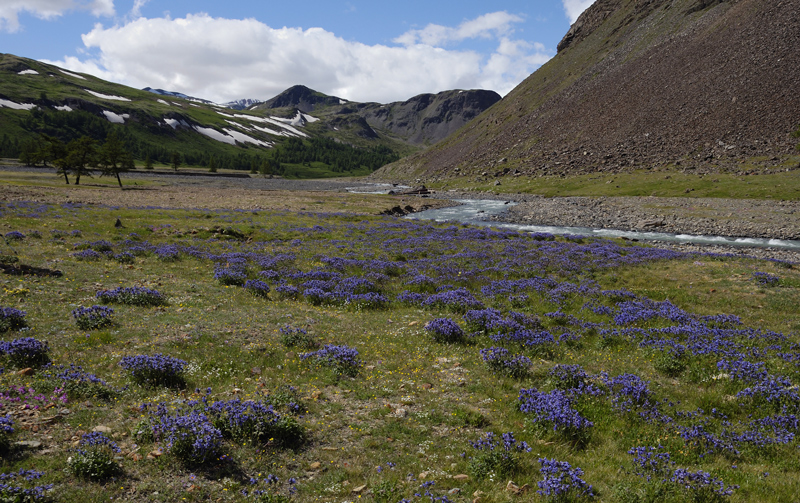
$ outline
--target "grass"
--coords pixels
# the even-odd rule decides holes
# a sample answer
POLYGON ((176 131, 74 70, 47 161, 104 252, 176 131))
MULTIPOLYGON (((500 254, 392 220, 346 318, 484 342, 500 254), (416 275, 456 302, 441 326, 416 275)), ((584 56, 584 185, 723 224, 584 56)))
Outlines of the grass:
MULTIPOLYGON (((787 168, 795 168, 800 162, 800 156, 794 156, 776 169, 766 170, 759 168, 756 175, 717 174, 705 175, 687 174, 671 168, 661 171, 637 171, 628 173, 580 175, 565 178, 553 176, 535 178, 506 176, 497 179, 501 181, 501 186, 494 186, 496 178, 490 177, 481 182, 470 177, 429 184, 434 188, 534 194, 550 197, 563 196, 609 196, 644 196, 671 197, 794 200, 800 199, 800 171, 793 169, 787 172, 787 168)), ((752 165, 744 165, 742 171, 751 172, 752 165)))
MULTIPOLYGON (((548 373, 556 363, 581 364, 588 374, 632 372, 649 381, 655 396, 682 403, 676 410, 720 409, 734 422, 767 412, 729 400, 742 386, 709 378, 718 373, 715 357, 691 357, 686 371, 674 377, 657 371, 653 350, 626 339, 608 346, 596 330, 567 327, 582 335, 577 344, 561 344, 547 356, 534 356, 531 371, 523 380, 494 375, 482 362, 477 351, 494 343, 485 335, 464 344, 435 344, 423 327, 426 322, 441 317, 462 320, 451 312, 392 303, 388 308, 375 310, 277 299, 274 281, 268 301, 213 279, 214 262, 182 254, 179 260, 164 263, 150 252, 128 265, 109 260, 82 262, 71 257, 76 244, 103 239, 114 243, 115 254, 131 243, 194 245, 215 254, 245 252, 273 257, 288 252, 296 257, 288 267, 303 271, 326 270, 324 256, 397 261, 405 269, 419 268, 442 283, 466 287, 488 306, 509 312, 507 301, 480 294, 489 280, 546 275, 558 281, 594 281, 602 289, 624 289, 659 302, 667 299, 680 308, 699 315, 737 314, 745 326, 787 334, 785 342, 736 336, 730 340, 759 352, 772 343, 782 346, 754 358, 766 361, 770 372, 797 380, 795 365, 775 356, 779 352, 793 352, 800 326, 800 272, 783 264, 743 258, 691 256, 609 267, 589 267, 596 245, 630 255, 640 248, 629 243, 536 241, 514 234, 494 234, 451 225, 420 224, 360 215, 280 211, 112 209, 127 226, 120 230, 108 225, 111 208, 100 205, 3 203, 0 233, 17 230, 29 236, 1 247, 0 254, 15 255, 25 264, 62 270, 63 277, 1 277, 0 306, 25 310, 30 330, 2 334, 3 341, 28 335, 48 342, 54 364, 77 363, 120 390, 109 399, 68 394, 68 402, 27 415, 11 404, 0 412, 13 412, 17 429, 11 441, 37 440, 46 451, 13 446, 0 461, 0 472, 33 468, 45 471, 42 482, 56 485, 50 496, 54 501, 243 501, 249 477, 274 473, 283 483, 293 476, 298 479, 297 501, 340 501, 373 498, 389 490, 393 501, 412 497, 423 481, 435 480, 435 497, 459 487, 460 495, 447 495, 455 502, 482 490, 486 502, 510 501, 506 478, 458 479, 454 475, 469 474, 470 440, 509 431, 532 446, 513 482, 537 487, 539 457, 557 458, 582 468, 602 501, 641 501, 650 486, 631 473, 630 447, 664 444, 680 466, 708 471, 730 484, 741 485, 730 501, 787 501, 800 491, 800 465, 794 461, 798 442, 761 449, 743 448, 739 456, 717 454, 701 457, 670 428, 614 412, 605 398, 585 402, 580 410, 596 423, 586 446, 578 447, 554 435, 536 433, 516 407, 519 388, 551 389, 548 373), (193 390, 211 388, 211 400, 260 399, 288 385, 296 388, 309 441, 298 449, 226 441, 223 458, 201 466, 185 465, 165 451, 165 445, 133 438, 144 402, 173 402, 201 396, 193 390), (123 449, 122 474, 105 484, 75 479, 63 470, 77 436, 102 425, 123 449), (167 307, 114 306, 116 326, 88 332, 78 329, 68 314, 78 305, 92 305, 98 290, 137 285, 157 289, 170 299, 167 307), (301 350, 282 346, 279 329, 286 325, 303 328, 321 344, 343 344, 357 348, 364 365, 356 377, 339 377, 324 367, 310 366, 299 357, 301 350), (160 353, 188 361, 185 388, 148 388, 134 384, 118 365, 121 356, 160 353), (543 257, 546 269, 498 270, 504 263, 543 257), (235 227, 247 237, 240 240, 193 230, 214 226, 235 227), (756 270, 780 276, 779 287, 760 288, 751 277, 756 270), (581 264, 579 271, 557 265, 566 258, 581 264), (547 258, 550 247, 574 251, 547 258), (56 421, 41 421, 66 408, 56 421)), ((581 309, 588 297, 572 292, 560 303, 534 293, 518 310, 539 318, 546 329, 559 334, 565 327, 544 314, 559 310, 590 322, 610 324, 609 318, 581 309)), ((29 377, 6 369, 0 376, 0 391, 27 385, 48 396, 54 384, 40 371, 29 377)), ((379 277, 350 264, 344 274, 370 277, 390 299, 402 290, 409 277, 379 277)), ((643 330, 668 325, 664 319, 636 323, 643 330)), ((689 500, 681 491, 670 495, 674 501, 689 500)))

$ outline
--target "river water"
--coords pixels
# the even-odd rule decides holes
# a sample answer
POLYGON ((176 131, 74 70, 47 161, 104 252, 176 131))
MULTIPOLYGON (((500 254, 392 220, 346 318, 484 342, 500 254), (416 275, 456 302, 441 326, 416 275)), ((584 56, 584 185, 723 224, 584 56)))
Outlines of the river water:
POLYGON ((741 247, 769 248, 800 251, 800 241, 757 238, 735 238, 731 237, 664 233, 658 232, 642 232, 595 228, 527 225, 500 222, 486 220, 490 216, 502 214, 506 209, 517 203, 492 200, 457 200, 459 206, 428 210, 408 215, 404 218, 417 220, 452 221, 480 226, 488 226, 534 233, 548 233, 556 235, 576 235, 615 238, 624 237, 632 240, 699 244, 704 245, 719 245, 741 247))

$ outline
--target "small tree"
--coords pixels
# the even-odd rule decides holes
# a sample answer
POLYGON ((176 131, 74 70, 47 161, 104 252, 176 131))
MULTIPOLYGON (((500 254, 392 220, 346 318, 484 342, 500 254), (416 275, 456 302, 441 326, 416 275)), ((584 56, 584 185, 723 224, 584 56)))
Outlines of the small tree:
POLYGON ((114 175, 116 178, 121 189, 122 185, 119 174, 133 168, 133 159, 129 152, 125 150, 124 145, 118 134, 117 130, 112 130, 108 135, 104 144, 99 150, 98 155, 99 163, 103 170, 102 175, 114 175))
POLYGON ((171 155, 171 163, 172 169, 176 172, 177 172, 179 167, 181 164, 181 156, 179 152, 175 151, 173 151, 171 155))
POLYGON ((212 173, 216 173, 217 172, 217 168, 215 158, 212 156, 209 160, 208 167, 208 171, 212 173))
POLYGON ((68 171, 75 175, 75 185, 79 185, 80 179, 82 175, 91 176, 90 168, 96 165, 96 159, 97 155, 96 146, 96 141, 90 137, 82 136, 81 138, 71 141, 66 148, 66 155, 60 159, 55 161, 60 170, 64 171, 65 178, 68 171))
POLYGON ((150 170, 154 169, 153 166, 153 164, 151 158, 149 154, 147 154, 145 161, 144 168, 148 170, 150 170))
POLYGON ((270 160, 264 160, 261 165, 259 169, 259 173, 264 177, 270 176, 271 178, 271 171, 270 160))

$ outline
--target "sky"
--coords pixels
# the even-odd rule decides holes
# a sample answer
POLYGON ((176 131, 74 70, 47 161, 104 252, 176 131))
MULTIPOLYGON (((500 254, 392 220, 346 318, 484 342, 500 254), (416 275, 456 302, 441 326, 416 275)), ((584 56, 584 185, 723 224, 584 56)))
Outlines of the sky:
POLYGON ((229 0, 225 2, 204 0, 0 0, 0 51, 53 64, 137 88, 151 87, 174 91, 220 103, 245 98, 266 100, 297 84, 352 101, 385 103, 405 100, 422 93, 434 93, 452 89, 490 89, 504 95, 556 54, 556 46, 575 19, 595 0, 405 0, 401 2, 341 0, 229 0))

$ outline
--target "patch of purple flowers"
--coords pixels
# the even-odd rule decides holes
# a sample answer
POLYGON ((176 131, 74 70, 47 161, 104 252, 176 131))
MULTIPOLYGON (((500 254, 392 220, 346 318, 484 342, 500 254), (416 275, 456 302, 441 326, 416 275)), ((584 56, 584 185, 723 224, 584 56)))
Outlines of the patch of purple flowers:
POLYGON ((82 330, 92 330, 112 326, 114 322, 114 310, 109 307, 98 305, 94 305, 88 308, 82 306, 72 311, 72 315, 78 327, 82 330))
POLYGON ((4 473, 0 473, 0 500, 4 501, 25 503, 31 501, 44 501, 47 497, 47 493, 53 488, 53 484, 49 484, 45 485, 26 488, 16 484, 15 481, 23 481, 31 482, 40 479, 45 473, 41 471, 20 469, 18 472, 4 473))
POLYGON ((569 497, 576 497, 593 498, 595 495, 593 487, 581 478, 584 474, 582 469, 577 467, 573 468, 569 463, 547 458, 541 458, 538 460, 541 466, 540 472, 543 476, 543 480, 537 482, 539 489, 537 493, 557 501, 564 500, 569 497))
POLYGON ((300 354, 301 360, 310 360, 314 362, 318 365, 331 367, 337 375, 344 375, 353 377, 358 374, 360 368, 363 364, 359 357, 358 350, 345 345, 337 345, 329 344, 318 350, 300 354))
POLYGON ((523 355, 511 354, 506 348, 494 347, 481 349, 480 354, 483 360, 492 371, 516 378, 521 378, 527 375, 532 364, 531 359, 523 355))
POLYGON ((18 330, 27 327, 27 323, 25 319, 26 312, 14 308, 6 307, 0 307, 0 334, 10 330, 18 330))
POLYGON ((10 364, 15 367, 33 367, 47 364, 50 360, 48 354, 49 349, 47 341, 40 341, 32 337, 14 339, 11 341, 0 341, 0 354, 5 356, 10 364))
POLYGON ((464 340, 465 334, 459 325, 450 318, 438 318, 429 322, 425 325, 425 329, 430 333, 434 341, 447 344, 462 342, 464 340))
POLYGON ((120 366, 129 372, 133 380, 139 384, 153 386, 182 386, 184 382, 183 372, 187 362, 183 360, 175 358, 158 353, 154 355, 140 355, 123 357, 120 362, 120 366))
POLYGON ((166 305, 168 300, 157 290, 144 287, 135 286, 133 287, 120 287, 110 290, 103 290, 97 293, 96 297, 100 302, 142 306, 153 306, 166 305))

